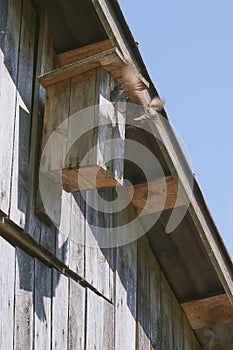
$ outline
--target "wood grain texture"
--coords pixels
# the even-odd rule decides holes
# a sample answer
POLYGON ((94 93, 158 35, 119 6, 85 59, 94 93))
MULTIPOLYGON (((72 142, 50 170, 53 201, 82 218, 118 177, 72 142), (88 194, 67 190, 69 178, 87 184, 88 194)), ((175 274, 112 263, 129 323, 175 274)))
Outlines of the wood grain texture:
MULTIPOLYGON (((33 101, 33 112, 31 130, 30 154, 28 192, 28 202, 26 224, 25 228, 26 232, 29 232, 32 237, 39 241, 40 237, 40 232, 41 222, 39 221, 37 213, 41 213, 41 206, 42 208, 41 198, 38 192, 38 173, 41 150, 41 138, 43 126, 44 105, 45 99, 45 91, 36 80, 35 83, 33 101)), ((54 62, 53 39, 47 17, 45 13, 41 12, 39 15, 38 34, 39 38, 38 39, 36 59, 37 63, 36 70, 36 76, 44 73, 49 70, 53 69, 54 62)), ((47 222, 51 223, 46 215, 42 215, 39 217, 47 222)), ((47 233, 49 229, 47 226, 47 233)))
POLYGON ((105 300, 101 297, 88 290, 87 293, 87 315, 86 338, 86 348, 89 349, 104 349, 102 350, 114 349, 114 306, 110 303, 105 300))
POLYGON ((48 267, 39 261, 37 259, 35 262, 35 282, 34 297, 35 319, 34 324, 35 340, 34 338, 35 343, 34 347, 36 350, 45 349, 49 348, 51 343, 51 331, 52 325, 51 321, 52 317, 52 269, 48 267))
POLYGON ((183 349, 183 312, 177 300, 173 293, 172 298, 172 319, 173 339, 173 349, 176 350, 183 349))
MULTIPOLYGON (((112 249, 108 248, 108 230, 110 230, 110 224, 111 216, 98 210, 99 206, 99 201, 101 197, 101 193, 95 190, 91 191, 86 191, 86 246, 85 249, 86 265, 85 279, 91 284, 104 296, 109 300, 113 300, 113 274, 111 270, 113 266, 110 267, 111 256, 113 252, 112 249), (102 227, 105 231, 101 230, 102 227)), ((111 189, 102 189, 102 195, 105 194, 105 199, 107 198, 111 199, 111 189)), ((106 208, 107 210, 107 203, 106 208)))
MULTIPOLYGON (((138 259, 137 282, 137 334, 136 349, 139 350, 146 349, 151 350, 151 333, 150 335, 152 325, 150 316, 151 316, 150 291, 150 264, 149 266, 150 258, 150 252, 148 242, 146 237, 142 237, 138 242, 138 259)), ((156 317, 156 314, 153 316, 156 317)))
POLYGON ((233 307, 228 298, 226 294, 219 295, 203 299, 189 302, 182 304, 182 307, 188 319, 192 329, 198 329, 206 327, 208 328, 216 325, 221 324, 233 322, 233 307))
POLYGON ((33 294, 35 279, 34 262, 34 258, 26 254, 22 249, 16 248, 16 267, 15 290, 15 298, 14 323, 15 327, 14 334, 14 347, 17 349, 32 349, 34 340, 34 331, 33 333, 34 325, 34 315, 33 298, 33 294))
POLYGON ((85 234, 85 191, 80 193, 74 193, 71 197, 71 218, 69 240, 69 268, 83 277, 85 276, 85 243, 86 239, 85 234))
POLYGON ((81 190, 82 191, 98 188, 114 187, 119 183, 105 170, 101 167, 95 166, 87 167, 76 169, 66 169, 62 170, 62 183, 63 189, 67 192, 73 193, 81 190))
POLYGON ((11 194, 10 219, 23 229, 25 226, 25 220, 27 207, 28 189, 28 178, 29 156, 31 121, 32 99, 33 88, 34 70, 35 33, 36 27, 36 18, 34 9, 29 0, 23 1, 20 37, 20 48, 18 61, 17 92, 15 112, 14 144, 13 157, 12 183, 11 194))
POLYGON ((121 247, 116 247, 116 266, 115 285, 116 287, 115 296, 115 348, 120 349, 125 348, 130 350, 135 349, 136 339, 136 310, 137 278, 137 241, 121 247))
POLYGON ((15 292, 14 288, 15 278, 15 248, 12 246, 1 237, 0 238, 0 275, 0 301, 1 305, 0 320, 0 349, 13 349, 14 337, 14 296, 15 292))
MULTIPOLYGON (((164 178, 151 181, 147 183, 138 184, 133 187, 134 194, 132 199, 132 203, 136 209, 137 213, 140 214, 143 210, 143 215, 149 215, 154 213, 159 212, 173 208, 186 205, 186 203, 181 194, 179 194, 178 188, 177 184, 171 176, 169 176, 164 178)), ((131 190, 131 188, 128 189, 131 190)))
POLYGON ((84 350, 85 340, 85 316, 86 318, 85 310, 86 294, 86 290, 77 283, 70 279, 69 282, 69 323, 68 346, 68 350, 74 350, 78 349, 80 350, 84 350))
POLYGON ((75 62, 88 57, 93 56, 104 51, 108 50, 112 48, 112 45, 110 40, 105 40, 76 49, 62 53, 58 55, 57 54, 57 59, 60 66, 64 66, 75 62))
POLYGON ((172 293, 170 288, 162 272, 161 273, 161 325, 162 323, 161 332, 161 349, 164 350, 168 349, 172 349, 173 344, 172 323, 172 293))
POLYGON ((68 316, 69 294, 69 283, 68 278, 58 272, 54 268, 53 273, 53 292, 52 315, 52 349, 68 349, 68 341, 67 343, 68 335, 68 316))
POLYGON ((60 81, 68 79, 74 76, 79 74, 84 73, 98 67, 104 67, 110 65, 116 69, 120 69, 126 62, 118 49, 115 48, 108 50, 87 58, 81 60, 72 64, 65 66, 39 77, 38 79, 42 86, 46 87, 60 81))
POLYGON ((137 349, 161 349, 161 331, 163 327, 161 320, 161 302, 160 279, 160 268, 149 245, 148 238, 145 236, 138 240, 138 265, 137 288, 137 349))
POLYGON ((13 150, 14 146, 13 142, 14 138, 15 116, 17 84, 18 76, 18 62, 20 37, 21 21, 22 1, 10 0, 4 5, 9 7, 4 10, 8 13, 8 17, 5 20, 5 28, 3 28, 4 36, 5 38, 4 43, 0 50, 0 72, 1 76, 0 85, 0 119, 1 121, 0 136, 0 209, 8 215, 10 204, 10 195, 12 168, 13 150))

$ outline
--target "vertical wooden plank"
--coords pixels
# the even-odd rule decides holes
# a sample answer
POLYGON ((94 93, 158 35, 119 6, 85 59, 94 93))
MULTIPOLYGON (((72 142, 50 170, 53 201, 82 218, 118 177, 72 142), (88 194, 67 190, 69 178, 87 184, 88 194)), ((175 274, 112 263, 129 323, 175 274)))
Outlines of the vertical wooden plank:
POLYGON ((27 203, 28 175, 29 157, 30 135, 32 99, 34 72, 34 53, 36 21, 35 12, 30 1, 31 0, 26 0, 23 2, 22 15, 22 19, 20 37, 20 45, 17 82, 17 96, 16 101, 14 141, 13 159, 12 180, 10 212, 10 219, 19 226, 24 228, 27 203))
POLYGON ((15 100, 16 90, 12 79, 4 64, 4 56, 2 51, 0 51, 0 77, 1 75, 0 84, 0 119, 1 123, 0 134, 0 210, 7 214, 8 214, 10 199, 10 190, 11 168, 12 163, 13 143, 14 118, 15 100))
POLYGON ((150 319, 150 267, 149 265, 150 259, 148 242, 146 237, 142 237, 142 238, 138 240, 138 259, 137 266, 138 264, 137 275, 137 336, 136 349, 141 350, 150 350, 150 326, 151 328, 150 319))
POLYGON ((45 172, 40 174, 43 182, 43 187, 40 187, 42 198, 47 203, 44 203, 44 211, 42 207, 41 212, 48 216, 54 224, 58 226, 60 224, 61 208, 61 199, 62 189, 61 184, 59 188, 56 183, 47 176, 47 171, 57 171, 58 169, 62 169, 63 159, 65 159, 67 148, 68 121, 70 100, 70 80, 65 80, 47 88, 46 95, 46 104, 44 120, 43 139, 43 151, 50 136, 53 135, 53 142, 50 144, 49 151, 42 155, 42 165, 45 172))
POLYGON ((183 313, 183 350, 200 350, 201 348, 194 334, 194 333, 189 324, 185 314, 183 313))
POLYGON ((49 349, 51 344, 51 310, 52 288, 52 270, 40 262, 36 260, 35 269, 35 326, 35 330, 34 349, 49 349))
POLYGON ((71 225, 69 239, 69 267, 75 272, 84 278, 85 273, 84 268, 85 242, 85 193, 78 192, 71 195, 71 225))
POLYGON ((14 344, 14 348, 19 349, 33 349, 34 323, 33 290, 34 292, 34 259, 28 255, 23 251, 16 246, 16 270, 15 293, 15 327, 14 344))
POLYGON ((160 297, 161 299, 160 290, 160 268, 149 245, 148 238, 144 235, 138 242, 138 278, 137 283, 138 287, 137 304, 137 343, 138 349, 161 349, 161 314, 160 297))
POLYGON ((150 265, 149 263, 150 269, 150 322, 151 326, 150 333, 150 337, 151 345, 152 349, 160 349, 161 345, 161 331, 162 327, 161 322, 161 291, 160 287, 161 283, 161 278, 160 267, 149 245, 150 265))
MULTIPOLYGON (((53 294, 52 285, 52 270, 36 259, 35 262, 35 288, 34 292, 35 324, 35 331, 34 348, 39 350, 42 349, 49 349, 51 344, 51 331, 52 323, 51 325, 52 313, 52 292, 53 294)), ((41 229, 41 236, 40 243, 47 249, 53 252, 55 245, 55 235, 48 235, 48 232, 42 224, 41 229)))
POLYGON ((8 14, 8 0, 2 0, 0 3, 1 23, 0 21, 0 50, 3 50, 4 48, 5 43, 6 27, 7 20, 8 14))
MULTIPOLYGON (((72 118, 72 123, 69 123, 68 140, 68 145, 67 166, 73 167, 77 167, 82 162, 83 158, 87 152, 91 151, 96 144, 97 137, 95 129, 92 128, 95 126, 90 123, 94 121, 95 116, 93 114, 94 108, 87 109, 90 107, 95 106, 98 102, 98 95, 96 91, 97 87, 97 70, 95 69, 80 75, 71 78, 71 87, 70 110, 70 115, 72 118), (77 131, 75 125, 79 126, 81 131, 83 126, 80 120, 78 120, 79 117, 78 112, 84 110, 85 114, 85 123, 87 120, 90 128, 90 130, 87 135, 83 135, 77 140, 77 131), (73 141, 77 141, 73 144, 72 143, 73 141), (74 115, 77 113, 77 116, 74 115)), ((87 165, 93 165, 96 157, 96 152, 90 152, 90 153, 86 160, 85 165, 83 162, 82 166, 87 165)))
POLYGON ((174 295, 173 293, 172 296, 172 318, 173 338, 173 348, 174 350, 178 350, 183 349, 183 312, 179 304, 174 295))
MULTIPOLYGON (((105 350, 110 349, 114 349, 114 306, 110 303, 105 300, 101 297, 89 290, 87 290, 87 316, 86 339, 86 349, 101 349, 105 350)), ((124 349, 128 349, 125 345, 124 349)))
POLYGON ((0 349, 6 349, 13 350, 14 332, 14 293, 15 271, 15 248, 13 247, 6 241, 1 237, 0 238, 0 294, 1 311, 0 314, 0 349))
POLYGON ((172 349, 173 344, 172 333, 172 296, 170 287, 167 282, 161 270, 161 319, 162 327, 161 331, 162 335, 161 349, 164 350, 172 349))
MULTIPOLYGON (((67 349, 68 343, 68 317, 69 295, 69 279, 65 276, 59 273, 57 270, 53 269, 53 290, 52 313, 52 349, 67 349)), ((55 253, 57 258, 67 265, 69 264, 69 255, 68 257, 69 245, 68 236, 70 232, 70 212, 66 213, 66 204, 65 199, 67 195, 69 200, 70 195, 63 192, 62 194, 63 198, 62 199, 61 220, 61 224, 58 232, 56 236, 56 244, 55 253)))
MULTIPOLYGON (((40 235, 40 222, 35 214, 35 209, 37 205, 41 207, 41 203, 37 194, 38 188, 38 179, 39 155, 41 152, 41 142, 45 96, 45 92, 36 79, 35 83, 33 101, 33 111, 31 131, 30 156, 29 171, 28 194, 28 201, 26 223, 25 230, 31 234, 35 240, 39 241, 40 235)), ((48 71, 53 69, 54 63, 53 38, 49 26, 48 20, 46 14, 42 12, 39 18, 38 43, 37 50, 37 58, 36 77, 48 71)), ((47 226, 47 232, 49 229, 47 226)))
MULTIPOLYGON (((107 247, 110 227, 111 215, 101 212, 99 202, 101 199, 101 194, 105 199, 107 198, 111 199, 112 191, 106 188, 104 189, 87 191, 86 194, 86 250, 85 256, 86 260, 85 267, 86 265, 86 272, 85 277, 89 283, 90 283, 103 295, 111 301, 113 298, 113 271, 112 273, 113 266, 109 265, 113 263, 113 250, 107 247), (102 227, 105 231, 101 230, 102 227), (102 248, 103 244, 106 245, 102 248), (96 207, 96 210, 92 209, 96 207)), ((111 206, 110 201, 106 205, 111 206)))
POLYGON ((121 247, 116 248, 116 275, 115 286, 116 290, 115 301, 115 327, 116 331, 115 338, 115 349, 123 349, 121 348, 130 349, 135 349, 136 339, 136 304, 137 282, 137 241, 132 243, 121 247))
POLYGON ((77 283, 70 279, 69 284, 70 282, 69 307, 69 333, 68 350, 84 350, 85 340, 85 308, 86 294, 86 290, 77 283))
POLYGON ((0 52, 0 73, 1 77, 0 84, 0 118, 1 122, 0 135, 0 208, 4 213, 8 214, 10 202, 11 171, 12 167, 13 140, 14 130, 15 109, 16 95, 16 88, 18 73, 18 62, 19 42, 21 23, 21 16, 22 0, 9 0, 7 10, 8 14, 4 37, 5 37, 4 44, 3 43, 0 52))
POLYGON ((186 350, 192 350, 193 348, 193 335, 187 320, 185 315, 183 313, 183 349, 186 350))
POLYGON ((68 287, 69 289, 68 282, 68 278, 60 274, 57 270, 53 269, 53 291, 52 314, 52 349, 67 349, 68 341, 67 343, 68 335, 68 287))

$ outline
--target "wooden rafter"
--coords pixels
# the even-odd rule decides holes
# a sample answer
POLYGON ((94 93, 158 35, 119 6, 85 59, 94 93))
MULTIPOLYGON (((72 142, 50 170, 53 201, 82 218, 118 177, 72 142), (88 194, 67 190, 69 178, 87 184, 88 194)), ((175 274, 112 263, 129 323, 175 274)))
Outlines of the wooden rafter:
POLYGON ((233 307, 228 298, 226 294, 223 294, 215 296, 185 303, 181 305, 189 321, 192 328, 196 330, 196 329, 200 329, 205 327, 209 328, 219 324, 223 324, 233 322, 233 307))
POLYGON ((177 207, 184 206, 186 203, 181 193, 179 193, 177 184, 172 176, 167 176, 169 177, 156 179, 149 182, 138 184, 133 187, 134 193, 132 200, 132 203, 136 209, 136 213, 140 214, 143 209, 143 215, 149 215, 160 211, 165 210, 171 209, 177 207))

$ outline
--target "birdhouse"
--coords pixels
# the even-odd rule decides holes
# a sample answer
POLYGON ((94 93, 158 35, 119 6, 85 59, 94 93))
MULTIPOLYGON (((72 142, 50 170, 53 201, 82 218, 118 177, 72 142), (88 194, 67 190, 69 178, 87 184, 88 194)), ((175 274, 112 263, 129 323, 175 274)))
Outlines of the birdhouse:
POLYGON ((111 49, 96 55, 80 60, 39 77, 39 82, 46 90, 46 101, 44 121, 42 164, 49 177, 57 181, 62 180, 63 189, 69 192, 104 187, 112 187, 123 181, 124 150, 126 105, 126 98, 120 87, 118 81, 121 69, 126 63, 117 49, 111 49), (62 179, 58 178, 61 174, 62 179))

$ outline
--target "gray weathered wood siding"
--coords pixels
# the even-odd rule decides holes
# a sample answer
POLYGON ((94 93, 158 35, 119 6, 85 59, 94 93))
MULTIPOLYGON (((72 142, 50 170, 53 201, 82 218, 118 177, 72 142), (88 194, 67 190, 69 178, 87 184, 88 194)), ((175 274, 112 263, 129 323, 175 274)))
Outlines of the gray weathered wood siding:
MULTIPOLYGON (((57 63, 53 48, 53 40, 46 15, 37 13, 29 0, 1 0, 0 49, 0 217, 8 217, 15 232, 28 233, 34 241, 30 244, 39 243, 49 255, 55 257, 66 267, 63 272, 57 268, 58 263, 47 265, 41 260, 29 255, 23 250, 8 243, 4 238, 0 236, 0 349, 100 349, 162 349, 200 349, 189 325, 158 264, 150 247, 146 236, 130 244, 117 248, 90 247, 87 242, 93 234, 89 224, 96 220, 110 220, 102 216, 96 217, 84 200, 88 197, 94 202, 98 200, 95 192, 69 194, 62 191, 60 226, 55 229, 49 222, 43 211, 38 192, 38 164, 43 140, 42 135, 45 98, 45 91, 37 82, 36 77, 55 68, 57 63)), ((113 189, 104 189, 105 195, 110 199, 114 197, 113 189)), ((115 215, 111 220, 121 220, 115 215)))

